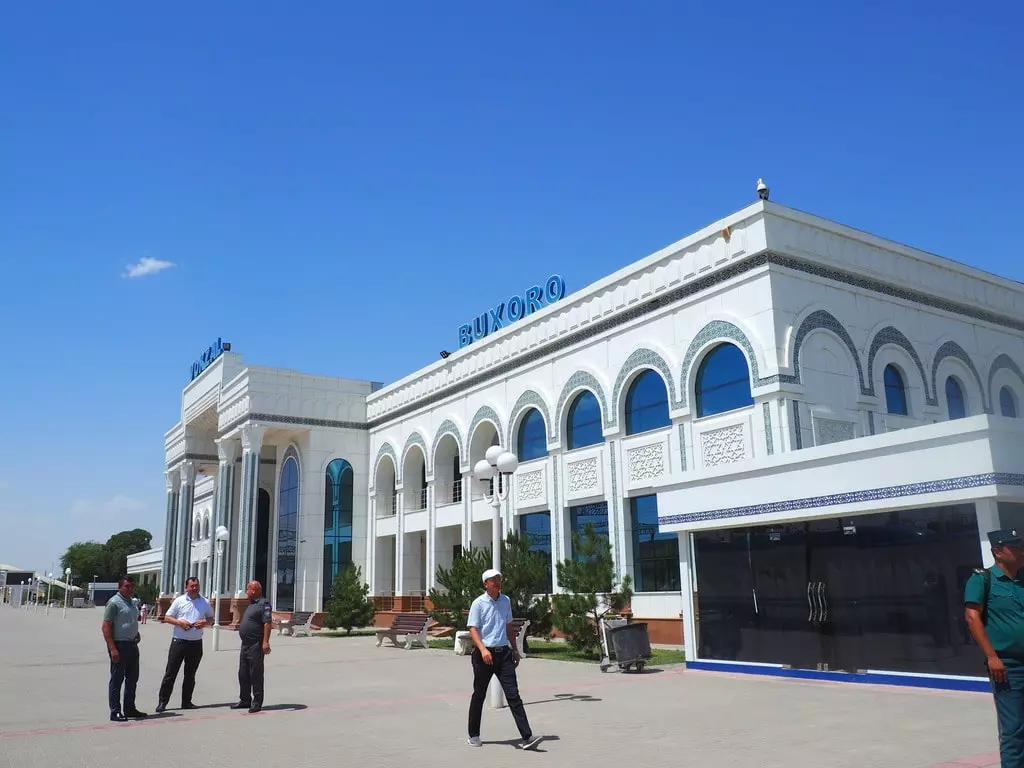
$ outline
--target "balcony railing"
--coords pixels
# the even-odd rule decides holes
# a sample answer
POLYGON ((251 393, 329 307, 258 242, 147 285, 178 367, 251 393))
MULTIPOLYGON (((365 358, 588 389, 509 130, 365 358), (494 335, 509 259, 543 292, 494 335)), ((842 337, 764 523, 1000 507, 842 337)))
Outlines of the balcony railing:
POLYGON ((427 488, 413 489, 407 491, 407 506, 406 511, 415 512, 421 511, 427 509, 427 488))
POLYGON ((459 503, 463 500, 463 484, 460 480, 453 483, 439 483, 435 484, 435 504, 440 505, 459 503))
POLYGON ((398 492, 393 492, 390 494, 378 494, 376 513, 378 518, 390 517, 396 515, 398 508, 398 492))

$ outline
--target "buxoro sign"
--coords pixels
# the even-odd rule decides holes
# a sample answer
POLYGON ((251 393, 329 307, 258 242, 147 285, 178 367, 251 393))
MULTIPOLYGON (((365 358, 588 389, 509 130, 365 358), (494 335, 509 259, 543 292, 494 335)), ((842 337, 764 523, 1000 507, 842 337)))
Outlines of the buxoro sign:
POLYGON ((223 342, 219 337, 217 341, 205 350, 198 360, 193 363, 191 369, 191 376, 190 380, 194 380, 201 374, 225 351, 230 351, 231 347, 230 343, 223 342))
POLYGON ((459 348, 464 347, 560 299, 564 297, 566 291, 564 279, 557 274, 548 278, 543 287, 536 285, 529 287, 523 295, 515 295, 483 314, 474 318, 472 324, 465 324, 459 327, 459 348))

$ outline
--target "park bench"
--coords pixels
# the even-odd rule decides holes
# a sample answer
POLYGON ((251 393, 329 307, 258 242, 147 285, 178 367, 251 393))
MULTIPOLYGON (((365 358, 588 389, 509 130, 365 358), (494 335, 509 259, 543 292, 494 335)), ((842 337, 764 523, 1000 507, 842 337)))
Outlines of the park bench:
POLYGON ((393 645, 397 646, 397 636, 405 636, 405 649, 410 651, 414 642, 418 642, 423 648, 428 648, 428 635, 427 628, 431 618, 425 614, 399 613, 394 618, 390 627, 378 629, 376 633, 377 647, 381 646, 385 638, 390 638, 393 645))
MULTIPOLYGON (((530 624, 530 620, 522 618, 513 618, 511 625, 516 637, 515 645, 520 654, 523 655, 523 644, 526 632, 530 624)), ((474 646, 468 632, 457 634, 455 651, 456 655, 466 655, 471 654, 474 646)))
POLYGON ((291 618, 280 621, 278 626, 279 636, 285 630, 287 630, 288 635, 295 636, 298 631, 311 637, 311 627, 314 614, 311 612, 293 612, 291 618))

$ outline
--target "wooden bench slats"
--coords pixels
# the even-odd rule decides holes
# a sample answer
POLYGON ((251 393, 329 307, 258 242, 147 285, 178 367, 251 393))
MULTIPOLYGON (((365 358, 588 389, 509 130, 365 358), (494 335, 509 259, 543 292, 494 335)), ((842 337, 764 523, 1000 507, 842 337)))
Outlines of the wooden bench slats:
POLYGON ((405 637, 405 649, 410 650, 414 642, 418 642, 424 648, 428 648, 428 637, 427 630, 431 620, 427 614, 398 614, 394 618, 390 627, 377 630, 376 635, 378 648, 382 645, 384 639, 389 638, 394 646, 398 645, 397 638, 400 634, 405 637))
POLYGON ((288 634, 294 636, 297 631, 305 634, 311 637, 311 628, 314 612, 297 612, 292 613, 291 618, 280 621, 278 626, 279 636, 283 631, 287 630, 288 634))

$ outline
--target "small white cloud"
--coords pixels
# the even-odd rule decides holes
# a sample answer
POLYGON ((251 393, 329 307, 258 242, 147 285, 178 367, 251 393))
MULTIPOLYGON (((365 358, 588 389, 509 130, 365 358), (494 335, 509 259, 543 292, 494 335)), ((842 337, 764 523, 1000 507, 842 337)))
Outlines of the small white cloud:
POLYGON ((158 273, 164 270, 176 266, 173 262, 151 258, 152 257, 143 257, 137 264, 129 265, 124 276, 130 278, 136 278, 158 273))
POLYGON ((94 521, 106 521, 130 518, 137 516, 147 508, 143 502, 119 493, 108 501, 96 502, 80 499, 76 500, 70 509, 70 514, 73 519, 94 521))

